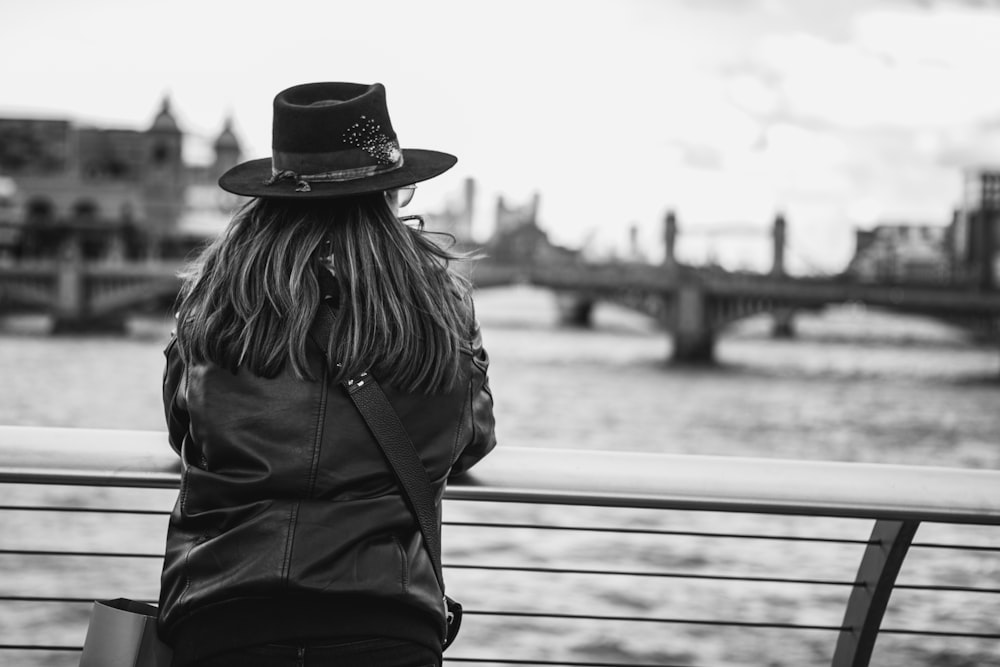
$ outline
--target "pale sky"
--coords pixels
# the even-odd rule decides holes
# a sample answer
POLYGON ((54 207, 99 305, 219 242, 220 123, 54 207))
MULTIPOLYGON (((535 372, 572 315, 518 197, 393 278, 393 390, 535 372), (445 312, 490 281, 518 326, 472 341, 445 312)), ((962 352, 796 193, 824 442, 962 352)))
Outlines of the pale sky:
POLYGON ((248 159, 269 155, 272 96, 287 86, 310 81, 383 82, 393 122, 403 147, 440 149, 460 156, 452 172, 420 187, 418 202, 430 210, 459 193, 462 178, 473 175, 481 185, 476 231, 487 234, 497 193, 517 202, 541 192, 540 224, 561 244, 624 248, 630 225, 638 226, 644 249, 659 256, 664 213, 674 208, 682 225, 679 253, 694 259, 707 248, 734 265, 767 260, 770 241, 763 235, 713 239, 704 233, 721 224, 766 230, 779 210, 787 217, 792 270, 841 269, 854 250, 854 229, 888 221, 946 225, 961 198, 963 168, 1000 165, 1000 2, 888 0, 364 0, 219 1, 6 0, 0 22, 0 114, 63 117, 87 123, 145 129, 167 93, 183 131, 211 139, 231 113, 248 159))

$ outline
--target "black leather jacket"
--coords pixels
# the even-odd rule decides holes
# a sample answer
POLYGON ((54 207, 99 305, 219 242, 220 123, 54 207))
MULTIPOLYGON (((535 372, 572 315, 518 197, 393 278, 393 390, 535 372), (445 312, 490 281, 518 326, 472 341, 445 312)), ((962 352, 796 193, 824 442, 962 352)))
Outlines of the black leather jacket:
MULTIPOLYGON (((342 386, 296 379, 290 370, 271 380, 241 370, 234 374, 213 364, 184 365, 173 340, 165 350, 164 400, 171 446, 181 455, 181 488, 169 523, 160 598, 160 635, 175 648, 175 665, 241 646, 296 637, 393 636, 440 647, 443 618, 442 593, 416 523, 377 444, 342 386)), ((495 447, 493 405, 487 377, 488 359, 476 324, 461 358, 462 379, 450 393, 430 396, 404 393, 381 383, 418 450, 440 501, 447 478, 465 471, 495 447)), ((318 378, 324 374, 323 352, 310 340, 309 363, 318 378)))

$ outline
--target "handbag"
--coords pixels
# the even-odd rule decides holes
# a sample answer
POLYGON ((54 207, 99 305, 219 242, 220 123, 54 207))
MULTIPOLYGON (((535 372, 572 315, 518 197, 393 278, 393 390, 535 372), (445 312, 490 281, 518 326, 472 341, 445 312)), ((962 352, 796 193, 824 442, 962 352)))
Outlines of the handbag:
POLYGON ((126 599, 119 598, 112 600, 98 600, 93 603, 79 667, 170 667, 172 650, 157 637, 157 607, 126 599))

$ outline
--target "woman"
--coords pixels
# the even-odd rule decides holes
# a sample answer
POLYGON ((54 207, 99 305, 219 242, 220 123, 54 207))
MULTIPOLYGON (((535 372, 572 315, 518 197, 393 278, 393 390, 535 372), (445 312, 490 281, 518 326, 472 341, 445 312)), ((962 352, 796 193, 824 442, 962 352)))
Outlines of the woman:
POLYGON ((386 109, 383 86, 317 82, 279 92, 274 101, 272 158, 239 164, 219 179, 223 190, 254 198, 237 212, 225 233, 206 249, 185 278, 179 302, 176 335, 166 350, 164 398, 171 445, 180 454, 183 472, 178 500, 170 519, 160 598, 160 635, 174 650, 174 666, 337 665, 423 666, 439 664, 446 629, 442 584, 413 514, 378 443, 345 387, 366 371, 378 381, 418 452, 438 505, 448 477, 465 471, 495 446, 487 364, 466 283, 448 270, 449 254, 398 217, 417 183, 447 171, 457 159, 436 151, 400 149, 386 109))

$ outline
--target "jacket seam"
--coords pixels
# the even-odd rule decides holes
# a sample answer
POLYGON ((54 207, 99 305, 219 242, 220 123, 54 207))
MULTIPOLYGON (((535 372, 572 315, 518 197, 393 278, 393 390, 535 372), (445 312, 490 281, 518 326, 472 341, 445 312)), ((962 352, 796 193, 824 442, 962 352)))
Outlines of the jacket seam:
MULTIPOLYGON (((189 412, 186 426, 186 430, 181 436, 178 453, 180 457, 182 470, 181 491, 181 510, 186 513, 189 487, 187 477, 188 462, 185 452, 187 443, 193 443, 191 417, 189 412)), ((189 386, 189 371, 186 363, 182 368, 182 375, 172 398, 171 412, 176 402, 178 394, 182 396, 184 403, 184 410, 187 411, 189 386)), ((202 459, 205 459, 203 448, 202 450, 202 459)), ((204 467, 207 468, 207 460, 204 467)), ((172 341, 176 343, 176 338, 172 341)))
MULTIPOLYGON (((311 499, 315 494, 315 488, 318 475, 318 465, 325 419, 325 414, 328 386, 326 369, 324 369, 316 415, 316 422, 309 475, 307 481, 307 497, 311 499)), ((285 551, 282 565, 281 578, 282 585, 287 589, 290 575, 291 562, 298 511, 301 505, 301 500, 292 505, 289 514, 285 551)))
POLYGON ((317 408, 312 457, 308 479, 308 483, 307 496, 310 498, 314 497, 318 474, 319 461, 325 422, 326 405, 328 398, 328 371, 324 368, 321 381, 321 386, 320 395, 317 408))
POLYGON ((400 582, 401 588, 404 593, 408 592, 409 586, 409 566, 407 554, 401 542, 397 536, 393 534, 392 539, 396 546, 400 554, 401 562, 400 582))
POLYGON ((290 572, 290 566, 294 540, 295 525, 300 504, 296 501, 291 507, 289 511, 288 528, 286 536, 286 540, 285 551, 280 576, 282 586, 287 590, 290 572))
POLYGON ((465 419, 468 414, 474 426, 474 415, 471 414, 472 410, 473 387, 471 382, 469 382, 467 391, 466 391, 456 429, 454 442, 453 442, 449 468, 455 464, 461 453, 460 443, 462 442, 462 436, 465 424, 465 419))
POLYGON ((184 574, 185 584, 178 598, 177 606, 184 608, 186 603, 185 599, 188 595, 189 590, 192 583, 190 573, 190 558, 195 548, 207 541, 207 536, 201 534, 190 546, 185 554, 184 561, 184 574))

